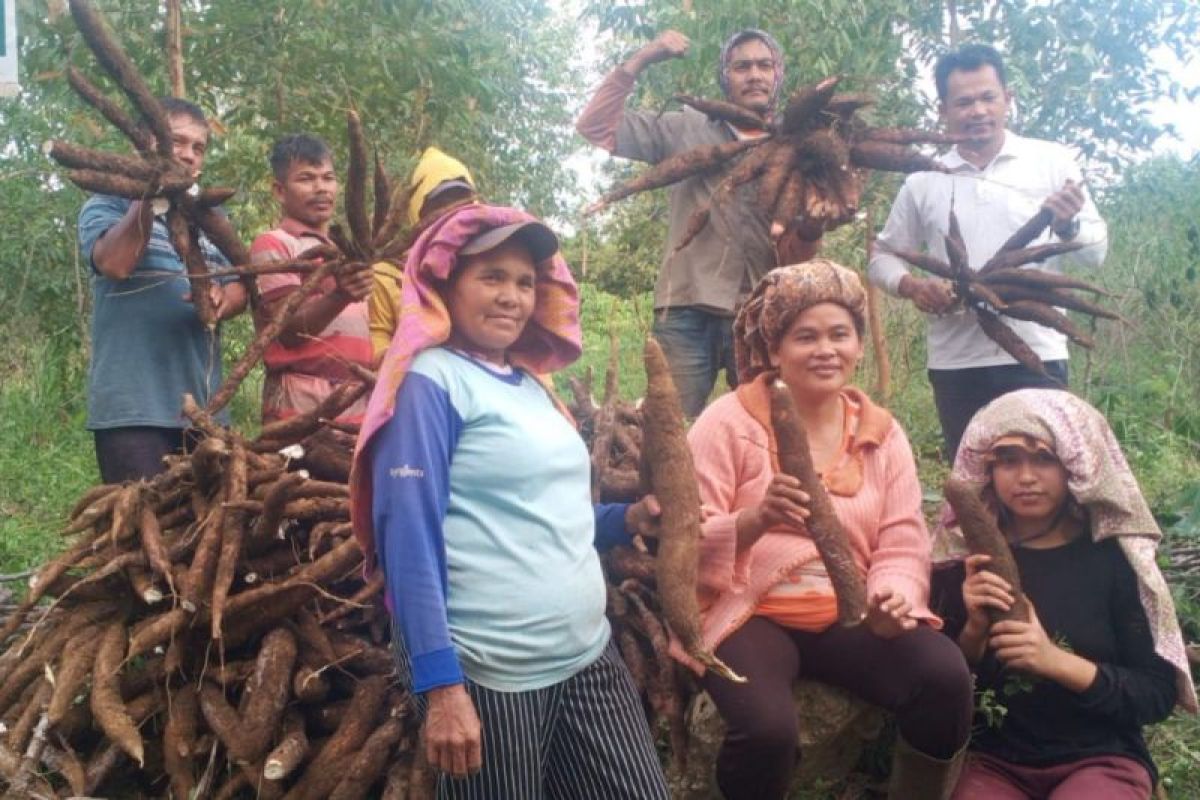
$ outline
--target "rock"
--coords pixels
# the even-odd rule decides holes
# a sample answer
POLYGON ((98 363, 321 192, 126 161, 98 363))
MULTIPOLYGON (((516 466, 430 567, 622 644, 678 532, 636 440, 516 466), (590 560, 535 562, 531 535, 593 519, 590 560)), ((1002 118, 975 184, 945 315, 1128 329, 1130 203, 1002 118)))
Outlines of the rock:
MULTIPOLYGON (((800 726, 799 745, 802 756, 793 777, 792 791, 820 780, 835 782, 844 778, 856 763, 866 744, 880 735, 886 713, 844 691, 815 681, 798 681, 793 693, 800 726)), ((714 771, 718 751, 725 733, 725 725, 708 693, 699 692, 688 709, 689 743, 688 764, 684 774, 671 776, 671 794, 677 800, 719 800, 714 771)))

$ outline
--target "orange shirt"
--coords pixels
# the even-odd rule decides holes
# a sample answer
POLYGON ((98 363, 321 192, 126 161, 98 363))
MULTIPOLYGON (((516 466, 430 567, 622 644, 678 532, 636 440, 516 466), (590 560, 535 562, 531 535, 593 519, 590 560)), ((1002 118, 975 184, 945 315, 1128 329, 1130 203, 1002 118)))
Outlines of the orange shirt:
MULTIPOLYGON (((834 591, 823 562, 817 559, 799 566, 783 577, 760 598, 754 613, 772 620, 785 627, 819 633, 837 620, 837 605, 834 591)), ((860 406, 843 394, 844 418, 843 431, 839 448, 830 466, 836 466, 849 455, 850 445, 857 430, 861 412, 860 406)), ((823 475, 828 469, 819 469, 823 475)))

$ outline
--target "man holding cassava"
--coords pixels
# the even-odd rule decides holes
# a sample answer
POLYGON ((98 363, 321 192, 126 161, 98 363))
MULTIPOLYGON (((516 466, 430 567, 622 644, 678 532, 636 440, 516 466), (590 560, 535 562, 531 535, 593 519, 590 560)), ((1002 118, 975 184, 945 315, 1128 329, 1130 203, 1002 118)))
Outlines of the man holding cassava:
MULTIPOLYGON (((746 186, 735 192, 734 201, 713 207, 710 224, 676 253, 676 243, 683 240, 691 213, 708 203, 730 166, 720 171, 690 177, 669 187, 669 225, 663 262, 656 284, 654 300, 656 315, 653 330, 664 349, 687 416, 694 417, 702 410, 722 367, 731 386, 736 382, 732 342, 732 322, 738 302, 779 260, 798 261, 814 256, 821 233, 796 226, 777 241, 771 239, 768 216, 758 209, 754 191, 746 186)), ((607 76, 577 121, 576 128, 585 139, 617 156, 656 164, 700 145, 713 145, 765 135, 761 130, 741 130, 728 122, 712 120, 692 109, 663 113, 626 109, 625 104, 641 72, 654 63, 686 55, 690 42, 681 32, 666 31, 644 46, 607 76)), ((718 71, 719 83, 728 101, 768 118, 775 112, 784 73, 782 52, 772 36, 754 29, 737 32, 722 47, 718 71)))
MULTIPOLYGON (((202 406, 221 383, 221 353, 219 327, 210 329, 202 323, 191 300, 186 266, 171 243, 164 216, 155 213, 153 200, 133 200, 95 194, 82 207, 77 225, 81 254, 91 267, 93 296, 92 351, 88 383, 88 428, 94 432, 97 460, 103 482, 112 483, 152 476, 164 470, 163 456, 182 448, 187 425, 181 413, 183 395, 190 392, 202 406)), ((199 177, 207 154, 210 130, 202 109, 180 98, 160 98, 172 135, 173 157, 199 177)), ((211 294, 218 322, 243 311, 247 295, 242 284, 231 278, 211 282, 211 294)), ((198 237, 203 257, 212 266, 228 266, 228 262, 202 233, 198 237)))
POLYGON ((1079 241, 1085 245, 1073 253, 1049 259, 1033 267, 1058 273, 1066 263, 1092 267, 1101 265, 1107 249, 1107 229, 1083 186, 1081 173, 1068 149, 1058 144, 1019 136, 1006 128, 1012 101, 1000 55, 988 45, 967 45, 940 58, 935 68, 940 113, 948 133, 965 137, 942 161, 951 174, 924 172, 910 175, 896 198, 868 268, 871 281, 893 294, 910 299, 928 315, 928 370, 943 433, 945 455, 952 460, 965 427, 976 411, 998 396, 1020 388, 1067 386, 1067 337, 1035 323, 1003 318, 1043 361, 1048 377, 1022 366, 982 332, 973 313, 956 304, 948 283, 938 278, 914 276, 892 250, 922 251, 946 259, 944 242, 953 208, 964 237, 970 268, 979 269, 1008 238, 1043 208, 1053 215, 1049 227, 1034 244, 1058 241, 1079 241))
MULTIPOLYGON (((367 303, 372 284, 372 271, 365 265, 360 269, 346 271, 327 279, 325 284, 299 307, 264 353, 263 422, 268 423, 311 411, 342 382, 352 378, 351 364, 369 368, 372 362, 367 303)), ((270 158, 273 179, 272 191, 282 210, 279 226, 258 236, 250 248, 254 263, 294 260, 313 247, 333 244, 328 237, 338 186, 330 149, 321 139, 307 134, 285 136, 275 143, 270 158)), ((297 272, 260 275, 257 279, 262 301, 255 313, 255 323, 260 329, 270 322, 276 310, 303 281, 297 272)), ((365 410, 365 398, 346 409, 339 419, 358 422, 365 410)))

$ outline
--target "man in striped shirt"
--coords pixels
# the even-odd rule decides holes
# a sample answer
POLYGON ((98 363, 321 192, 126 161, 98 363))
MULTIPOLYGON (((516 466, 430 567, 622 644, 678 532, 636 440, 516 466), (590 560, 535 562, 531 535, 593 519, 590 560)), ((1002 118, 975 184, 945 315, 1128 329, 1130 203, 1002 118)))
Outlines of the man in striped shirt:
MULTIPOLYGON (((366 300, 373 280, 369 267, 328 278, 319 290, 301 305, 264 353, 263 422, 268 423, 311 411, 340 383, 354 376, 350 365, 371 366, 371 351, 366 300)), ((331 244, 328 233, 334 210, 338 183, 330 149, 322 140, 305 133, 280 138, 272 150, 270 162, 274 177, 272 192, 282 208, 279 226, 258 236, 250 247, 254 263, 294 260, 313 247, 331 244)), ((257 277, 262 302, 255 312, 255 324, 260 329, 270 322, 280 305, 298 288, 303 278, 297 273, 277 273, 257 277)), ((351 423, 360 420, 366 404, 361 400, 343 412, 340 418, 351 423)))

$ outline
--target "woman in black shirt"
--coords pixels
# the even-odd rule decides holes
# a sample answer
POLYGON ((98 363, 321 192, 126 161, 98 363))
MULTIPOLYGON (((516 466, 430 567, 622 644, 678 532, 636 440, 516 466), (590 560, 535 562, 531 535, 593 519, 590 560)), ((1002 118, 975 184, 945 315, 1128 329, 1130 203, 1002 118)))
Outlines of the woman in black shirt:
POLYGON ((978 413, 968 428, 956 460, 954 476, 981 484, 1013 552, 1031 610, 1028 619, 989 623, 989 610, 1007 610, 1013 603, 1012 587, 987 568, 988 556, 967 556, 961 604, 946 614, 947 626, 975 671, 979 705, 971 753, 954 798, 1052 798, 1058 800, 1149 798, 1157 775, 1142 735, 1141 726, 1167 718, 1177 703, 1194 712, 1196 703, 1171 599, 1153 556, 1160 533, 1105 419, 1092 406, 1068 393, 1050 390, 1024 390, 1001 397, 978 413))

